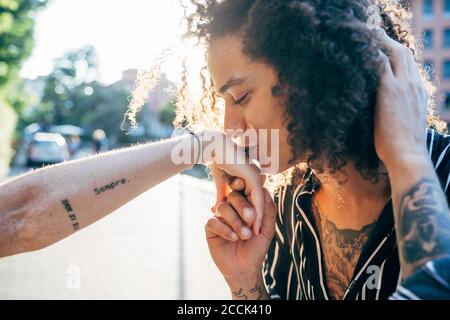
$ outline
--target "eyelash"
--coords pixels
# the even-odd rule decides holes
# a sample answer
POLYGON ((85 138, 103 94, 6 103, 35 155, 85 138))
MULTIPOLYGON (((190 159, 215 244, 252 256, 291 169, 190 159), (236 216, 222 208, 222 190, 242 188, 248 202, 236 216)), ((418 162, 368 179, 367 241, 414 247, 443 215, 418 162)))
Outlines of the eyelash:
POLYGON ((243 105, 244 101, 245 101, 249 94, 248 93, 246 94, 242 97, 239 99, 234 101, 234 105, 243 105))

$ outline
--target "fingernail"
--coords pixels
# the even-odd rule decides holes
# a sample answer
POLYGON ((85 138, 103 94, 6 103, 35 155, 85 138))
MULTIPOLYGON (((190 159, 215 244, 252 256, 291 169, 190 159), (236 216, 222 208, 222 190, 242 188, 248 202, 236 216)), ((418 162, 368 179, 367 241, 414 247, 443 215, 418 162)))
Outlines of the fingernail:
POLYGON ((254 216, 254 210, 250 208, 245 208, 243 212, 244 216, 245 219, 247 220, 251 220, 254 216))
POLYGON ((241 233, 244 238, 248 238, 251 237, 252 233, 252 232, 249 228, 245 227, 243 229, 242 227, 241 233))
POLYGON ((236 241, 240 238, 233 232, 232 231, 231 236, 232 241, 236 241))
POLYGON ((215 210, 215 206, 212 206, 211 208, 211 212, 214 213, 215 213, 216 209, 215 210))

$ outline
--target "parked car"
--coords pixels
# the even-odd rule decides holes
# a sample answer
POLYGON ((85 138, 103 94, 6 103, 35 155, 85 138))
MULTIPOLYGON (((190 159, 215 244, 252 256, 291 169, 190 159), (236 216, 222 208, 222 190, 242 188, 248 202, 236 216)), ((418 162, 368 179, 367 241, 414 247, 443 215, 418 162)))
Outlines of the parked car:
POLYGON ((32 139, 28 147, 27 156, 27 166, 32 167, 41 166, 47 164, 53 164, 57 163, 62 162, 69 159, 69 149, 65 139, 61 134, 39 132, 34 134, 32 139))

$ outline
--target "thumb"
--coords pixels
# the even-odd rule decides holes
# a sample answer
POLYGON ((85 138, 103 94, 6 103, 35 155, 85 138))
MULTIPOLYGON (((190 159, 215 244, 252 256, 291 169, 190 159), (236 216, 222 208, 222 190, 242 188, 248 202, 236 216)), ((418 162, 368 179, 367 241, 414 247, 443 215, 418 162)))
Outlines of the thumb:
POLYGON ((262 221, 261 230, 261 234, 265 236, 266 238, 271 240, 273 237, 275 232, 275 228, 277 208, 270 194, 267 189, 263 188, 264 196, 264 213, 262 221))
POLYGON ((262 177, 259 169, 256 165, 252 164, 229 165, 225 164, 224 165, 220 165, 220 169, 231 174, 227 177, 239 177, 245 181, 245 194, 249 197, 251 202, 256 212, 256 216, 255 220, 253 224, 253 230, 255 234, 260 234, 260 227, 262 222, 262 218, 264 210, 264 199, 263 186, 265 178, 264 176, 262 177))
POLYGON ((268 191, 263 187, 265 179, 265 175, 261 175, 254 180, 249 180, 249 183, 246 183, 245 193, 250 195, 250 199, 253 206, 257 214, 253 226, 253 230, 255 234, 261 234, 261 227, 263 223, 263 217, 265 209, 265 191, 268 191))

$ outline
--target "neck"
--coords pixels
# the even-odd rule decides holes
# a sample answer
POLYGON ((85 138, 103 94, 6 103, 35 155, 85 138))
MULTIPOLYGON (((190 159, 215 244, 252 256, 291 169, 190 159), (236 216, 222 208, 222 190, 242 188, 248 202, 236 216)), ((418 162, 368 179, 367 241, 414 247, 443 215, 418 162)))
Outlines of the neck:
POLYGON ((316 174, 320 181, 321 186, 316 195, 316 197, 324 211, 328 219, 334 223, 339 229, 351 229, 358 230, 365 226, 374 222, 378 217, 390 196, 389 182, 387 180, 386 171, 383 165, 380 166, 379 173, 379 180, 375 183, 363 178, 359 172, 355 169, 353 164, 349 163, 341 172, 332 174, 328 172, 316 174))

